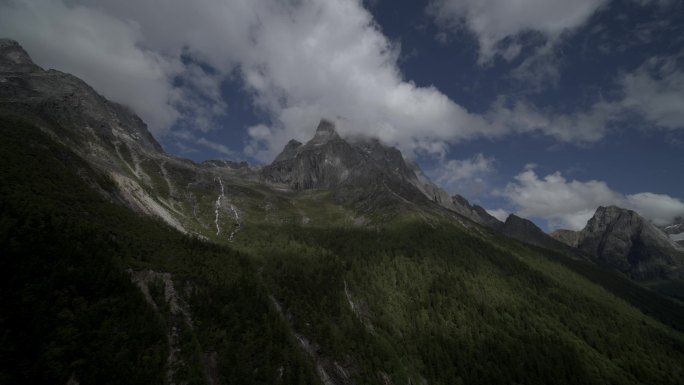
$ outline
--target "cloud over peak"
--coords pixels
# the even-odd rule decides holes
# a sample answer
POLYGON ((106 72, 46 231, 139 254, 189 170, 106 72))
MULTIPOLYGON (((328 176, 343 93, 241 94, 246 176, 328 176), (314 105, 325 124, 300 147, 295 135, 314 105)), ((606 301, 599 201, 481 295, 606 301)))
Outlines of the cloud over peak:
POLYGON ((624 195, 611 189, 605 182, 596 180, 583 181, 567 180, 559 171, 540 178, 533 169, 526 169, 514 177, 515 181, 508 184, 499 194, 508 200, 518 214, 525 217, 534 217, 547 220, 550 229, 565 228, 576 230, 583 228, 599 206, 615 205, 633 210, 657 225, 664 225, 672 222, 676 217, 684 215, 684 202, 676 198, 666 195, 647 192, 628 195, 624 195))
MULTIPOLYGON (((231 143, 232 150, 242 148, 244 154, 268 163, 289 139, 308 140, 321 117, 334 118, 342 135, 363 133, 373 135, 405 152, 444 158, 451 144, 476 138, 498 138, 513 134, 541 134, 562 142, 592 143, 607 135, 609 126, 627 111, 635 112, 657 126, 672 129, 682 127, 682 73, 666 59, 649 64, 616 80, 625 94, 621 101, 599 101, 592 107, 572 113, 559 113, 538 107, 521 98, 482 100, 484 114, 473 114, 435 86, 419 86, 404 77, 398 65, 400 46, 386 37, 361 0, 242 1, 194 0, 166 0, 163 7, 153 0, 24 0, 0 2, 0 34, 17 39, 33 56, 38 64, 63 70, 79 76, 108 98, 131 106, 148 123, 154 135, 165 136, 172 128, 193 136, 186 144, 196 143, 211 130, 234 130, 244 134, 245 143, 231 143), (233 106, 224 100, 225 85, 245 91, 258 122, 250 128, 229 120, 233 106), (170 20, 183 20, 170 27, 170 20)), ((513 58, 521 52, 516 36, 532 31, 542 34, 546 42, 521 64, 520 79, 532 72, 540 78, 557 76, 556 68, 545 68, 544 56, 552 55, 552 40, 577 28, 604 4, 605 0, 553 1, 529 0, 510 2, 501 0, 473 1, 433 0, 429 12, 442 24, 469 28, 479 39, 481 57, 490 58, 498 54, 513 58)))

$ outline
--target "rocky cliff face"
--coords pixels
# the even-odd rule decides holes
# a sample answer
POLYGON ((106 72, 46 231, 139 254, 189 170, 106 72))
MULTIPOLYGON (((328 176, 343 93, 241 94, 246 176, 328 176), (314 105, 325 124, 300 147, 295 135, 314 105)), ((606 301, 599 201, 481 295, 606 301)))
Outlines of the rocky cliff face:
POLYGON ((616 268, 633 278, 641 280, 684 277, 684 251, 656 227, 633 211, 613 206, 598 208, 583 230, 577 235, 577 247, 591 256, 600 263, 616 268))
POLYGON ((480 224, 496 230, 502 226, 502 222, 488 213, 485 209, 478 205, 472 205, 467 199, 460 195, 451 196, 452 209, 462 215, 480 224))
POLYGON ((218 180, 237 174, 249 177, 246 165, 226 162, 210 162, 203 166, 167 155, 148 130, 146 124, 127 107, 107 100, 84 82, 74 76, 55 70, 45 70, 34 64, 24 49, 14 41, 0 38, 0 115, 28 121, 71 149, 91 164, 101 173, 108 176, 116 186, 116 190, 98 190, 111 200, 148 215, 156 216, 181 231, 199 234, 211 234, 214 227, 221 225, 228 228, 234 221, 230 206, 215 208, 218 180))
POLYGON ((371 138, 355 138, 348 140, 341 138, 337 132, 333 123, 323 119, 319 124, 313 138, 304 144, 291 140, 271 164, 263 168, 262 177, 266 182, 284 184, 295 190, 306 190, 325 189, 334 191, 336 199, 341 202, 350 203, 370 200, 376 202, 380 201, 425 206, 432 202, 421 189, 421 185, 413 170, 406 163, 400 151, 395 148, 383 145, 379 140, 371 138))
POLYGON ((128 142, 152 152, 163 152, 162 148, 147 129, 146 124, 127 107, 107 100, 96 92, 83 81, 71 75, 55 70, 46 71, 34 64, 24 49, 14 41, 0 38, 0 109, 23 117, 30 116, 41 126, 49 126, 60 139, 84 151, 96 152, 103 148, 109 149, 114 142, 128 142))
POLYGON ((323 119, 319 124, 314 137, 304 144, 292 139, 273 162, 262 170, 263 178, 268 182, 285 184, 295 190, 330 189, 334 190, 338 199, 345 202, 366 200, 370 197, 375 200, 389 200, 422 206, 429 206, 445 208, 484 226, 495 228, 503 224, 490 215, 481 207, 472 205, 461 195, 452 196, 432 182, 423 172, 415 161, 406 161, 399 150, 385 145, 375 138, 356 137, 345 140, 339 136, 333 123, 323 119))
POLYGON ((304 145, 291 140, 271 165, 264 168, 263 173, 265 179, 273 182, 285 184, 296 190, 319 189, 324 189, 338 186, 346 182, 362 160, 361 154, 347 142, 339 137, 331 122, 323 120, 319 125, 313 138, 304 145))
POLYGON ((578 242, 579 232, 571 230, 565 229, 560 229, 552 232, 549 235, 553 238, 571 247, 578 247, 578 242))
MULTIPOLYGON (((27 119, 75 151, 113 179, 119 190, 109 197, 145 214, 158 216, 178 229, 207 236, 220 235, 220 229, 234 227, 241 219, 239 206, 219 204, 224 181, 227 194, 237 202, 239 196, 253 208, 271 210, 271 204, 257 200, 264 186, 269 193, 278 194, 278 189, 272 190, 273 185, 285 185, 294 191, 311 190, 332 191, 336 201, 351 206, 362 218, 377 212, 383 218, 408 209, 447 215, 457 213, 483 225, 500 225, 481 208, 471 205, 462 197, 452 197, 429 180, 417 165, 405 161, 400 151, 373 138, 361 137, 345 139, 339 136, 332 122, 322 120, 313 138, 304 144, 294 140, 290 141, 272 163, 257 172, 246 164, 227 161, 207 161, 200 165, 165 154, 142 120, 126 107, 109 101, 78 78, 55 70, 45 70, 34 64, 25 50, 13 40, 0 39, 0 113, 27 119), (250 192, 250 188, 258 189, 259 193, 250 192)), ((263 214, 268 220, 281 217, 270 212, 263 214)), ((302 222, 311 221, 311 215, 302 215, 302 222)), ((287 206, 286 213, 295 210, 287 206)))
POLYGON ((563 253, 574 258, 584 259, 585 257, 580 251, 561 242, 547 234, 531 221, 527 219, 521 218, 513 214, 511 214, 502 225, 496 228, 501 233, 509 237, 529 244, 563 253))
POLYGON ((666 234, 667 234, 670 239, 675 242, 680 246, 684 246, 684 218, 678 217, 670 224, 659 228, 666 234))

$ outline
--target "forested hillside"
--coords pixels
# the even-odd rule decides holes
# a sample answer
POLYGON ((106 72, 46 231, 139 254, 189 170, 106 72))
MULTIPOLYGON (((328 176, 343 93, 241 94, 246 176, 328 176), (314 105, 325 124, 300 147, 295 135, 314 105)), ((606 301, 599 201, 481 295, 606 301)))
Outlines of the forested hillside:
POLYGON ((3 261, 0 302, 3 310, 0 317, 0 383, 66 383, 71 377, 80 383, 117 384, 205 383, 282 384, 317 383, 317 376, 272 306, 249 259, 231 249, 184 236, 158 220, 142 216, 104 199, 94 188, 106 191, 114 186, 106 177, 98 174, 66 148, 57 144, 37 129, 21 121, 3 118, 0 122, 0 181, 0 245, 3 261), (173 314, 163 311, 168 305, 164 286, 159 281, 149 290, 157 306, 151 306, 131 280, 130 270, 171 272, 177 290, 189 298, 192 323, 181 330, 175 368, 168 368, 169 349, 168 326, 175 322, 173 314))
MULTIPOLYGON (((375 227, 250 223, 228 247, 184 235, 161 222, 135 213, 117 204, 112 181, 31 125, 5 117, 1 123, 0 245, 3 251, 0 374, 1 383, 66 383, 70 379, 83 383, 122 384, 136 383, 283 384, 419 384, 673 384, 684 383, 684 338, 681 333, 632 306, 624 299, 586 278, 581 264, 494 234, 452 222, 405 216, 375 227)), ((680 311, 674 302, 664 302, 660 311, 680 311)))

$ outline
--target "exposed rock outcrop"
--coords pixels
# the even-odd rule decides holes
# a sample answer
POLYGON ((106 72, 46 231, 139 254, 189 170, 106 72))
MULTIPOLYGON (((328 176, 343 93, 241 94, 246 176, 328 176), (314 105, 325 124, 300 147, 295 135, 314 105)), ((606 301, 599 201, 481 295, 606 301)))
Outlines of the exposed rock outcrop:
POLYGON ((567 245, 553 238, 542 230, 530 220, 519 217, 514 214, 510 214, 502 226, 498 227, 499 232, 509 237, 529 244, 563 253, 570 256, 578 258, 584 258, 578 250, 567 245))
POLYGON ((667 234, 670 239, 675 242, 680 246, 684 246, 684 218, 678 217, 670 224, 659 228, 666 234, 667 234))
POLYGON ((273 163, 262 170, 263 179, 269 182, 285 184, 294 190, 328 189, 333 191, 338 201, 352 203, 362 201, 375 202, 379 200, 421 205, 429 205, 430 201, 418 186, 418 178, 405 161, 400 151, 395 148, 383 145, 379 140, 371 138, 355 138, 349 141, 342 138, 337 132, 333 123, 324 119, 319 124, 313 138, 304 144, 291 140, 276 158, 273 163))
POLYGON ((496 230, 500 228, 503 224, 502 222, 488 213, 485 209, 478 205, 472 205, 467 199, 460 195, 456 195, 452 197, 452 210, 474 221, 475 222, 496 230))
POLYGON ((677 278, 684 277, 684 250, 671 240, 661 231, 634 211, 612 206, 598 208, 583 230, 579 231, 577 243, 578 248, 592 256, 598 262, 613 267, 638 280, 677 278))
POLYGON ((571 247, 577 247, 578 245, 579 232, 571 230, 565 229, 560 229, 552 232, 549 235, 553 238, 571 247))
POLYGON ((108 149, 116 142, 129 142, 153 152, 163 153, 163 149, 150 133, 145 123, 127 107, 107 100, 84 82, 76 77, 56 70, 45 71, 34 63, 24 49, 14 41, 0 38, 0 109, 23 117, 32 116, 40 126, 49 126, 59 138, 84 151, 99 151, 103 148, 108 149))
POLYGON ((452 197, 445 191, 433 183, 423 172, 415 161, 406 161, 398 149, 385 145, 375 138, 355 137, 346 140, 338 134, 333 123, 325 119, 320 122, 313 138, 304 144, 292 139, 271 164, 262 170, 263 177, 266 181, 285 184, 295 190, 329 189, 334 191, 339 201, 346 202, 357 202, 363 200, 382 201, 447 209, 482 225, 495 228, 503 224, 479 206, 473 206, 463 197, 459 195, 452 197))

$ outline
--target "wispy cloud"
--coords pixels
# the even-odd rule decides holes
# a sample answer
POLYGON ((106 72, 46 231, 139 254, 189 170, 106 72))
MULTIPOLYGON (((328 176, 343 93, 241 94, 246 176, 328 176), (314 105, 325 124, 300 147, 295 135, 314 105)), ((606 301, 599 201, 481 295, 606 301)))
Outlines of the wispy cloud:
POLYGON ((457 193, 471 197, 478 195, 484 191, 488 186, 486 180, 489 175, 495 172, 495 159, 492 157, 487 157, 482 154, 477 154, 471 158, 459 160, 458 159, 444 160, 440 161, 435 168, 428 170, 428 174, 435 182, 439 184, 449 192, 453 194, 457 193))
POLYGON ((578 0, 574 1, 556 0, 520 0, 516 1, 502 0, 432 0, 427 10, 437 23, 447 30, 459 31, 465 28, 474 34, 479 44, 479 63, 486 63, 499 55, 509 60, 515 57, 511 52, 512 47, 519 52, 518 45, 522 44, 521 38, 522 34, 532 31, 542 35, 547 41, 553 42, 563 34, 571 31, 581 26, 602 6, 609 0, 578 0))
POLYGON ((211 141, 188 130, 176 130, 171 134, 175 139, 184 141, 186 144, 177 141, 175 144, 180 149, 185 152, 195 152, 195 149, 187 146, 187 143, 198 146, 204 147, 231 158, 236 157, 236 152, 223 144, 211 141))
MULTIPOLYGON (((536 134, 549 136, 559 141, 589 143, 601 140, 624 111, 633 111, 658 126, 670 129, 681 127, 682 73, 665 61, 650 64, 617 80, 624 91, 623 100, 598 101, 591 108, 572 113, 541 109, 523 99, 497 99, 486 114, 473 114, 434 86, 419 86, 403 76, 399 68, 400 47, 385 36, 360 0, 253 1, 167 0, 162 8, 150 1, 64 0, 29 0, 0 2, 0 34, 18 39, 41 65, 65 70, 83 78, 110 99, 132 106, 150 126, 156 135, 167 135, 171 126, 196 133, 197 138, 215 129, 239 129, 248 132, 241 150, 260 161, 269 162, 289 139, 308 140, 321 117, 336 120, 342 134, 370 134, 407 152, 443 158, 451 144, 477 138, 501 138, 507 135, 536 134), (232 107, 222 99, 221 84, 241 84, 265 123, 254 127, 218 127, 217 120, 226 116, 232 107), (169 28, 169 20, 183 20, 169 28)), ((512 75, 524 80, 529 73, 547 74, 538 78, 554 78, 555 67, 546 65, 555 39, 579 27, 604 4, 604 0, 556 1, 465 1, 434 0, 430 7, 433 16, 446 26, 457 25, 470 29, 479 41, 482 61, 500 54, 513 60, 527 41, 516 36, 532 31, 544 37, 536 53, 526 58, 512 75)), ((212 148, 226 155, 226 149, 212 148)))

